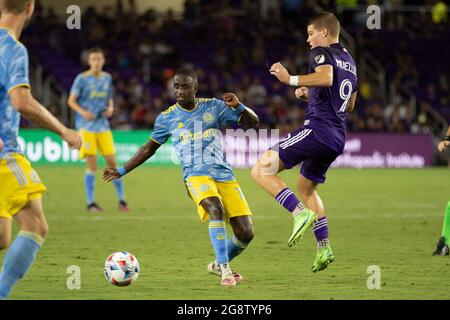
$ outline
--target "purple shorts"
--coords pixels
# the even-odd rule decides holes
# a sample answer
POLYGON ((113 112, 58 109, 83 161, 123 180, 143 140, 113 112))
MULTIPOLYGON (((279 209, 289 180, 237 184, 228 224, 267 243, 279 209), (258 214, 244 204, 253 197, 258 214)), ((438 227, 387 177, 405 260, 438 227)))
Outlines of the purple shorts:
POLYGON ((314 133, 313 129, 303 126, 298 129, 290 133, 287 138, 274 145, 270 150, 277 151, 286 169, 289 169, 303 162, 300 172, 305 178, 317 183, 323 183, 326 178, 326 173, 329 167, 340 154, 326 145, 318 141, 314 133))

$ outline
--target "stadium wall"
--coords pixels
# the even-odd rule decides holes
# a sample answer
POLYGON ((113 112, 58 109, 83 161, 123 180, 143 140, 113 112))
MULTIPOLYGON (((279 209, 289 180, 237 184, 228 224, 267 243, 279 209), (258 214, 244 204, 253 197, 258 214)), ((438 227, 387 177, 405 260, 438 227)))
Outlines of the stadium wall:
MULTIPOLYGON (((419 168, 431 166, 433 161, 433 145, 432 136, 427 134, 405 134, 367 133, 359 134, 354 133, 348 134, 344 153, 333 163, 333 167, 376 168, 419 168)), ((30 161, 40 164, 81 164, 77 150, 71 150, 57 135, 43 130, 33 129, 22 129, 18 140, 25 154, 30 161)), ((273 137, 260 134, 249 136, 225 134, 222 138, 227 161, 234 167, 247 168, 252 166, 260 154, 273 144, 273 137)), ((121 164, 125 163, 140 147, 148 141, 151 131, 135 131, 113 131, 117 154, 117 161, 121 164)), ((162 145, 157 152, 146 164, 151 165, 176 165, 180 163, 170 140, 166 144, 162 145)), ((99 157, 99 163, 104 164, 103 158, 99 157)))

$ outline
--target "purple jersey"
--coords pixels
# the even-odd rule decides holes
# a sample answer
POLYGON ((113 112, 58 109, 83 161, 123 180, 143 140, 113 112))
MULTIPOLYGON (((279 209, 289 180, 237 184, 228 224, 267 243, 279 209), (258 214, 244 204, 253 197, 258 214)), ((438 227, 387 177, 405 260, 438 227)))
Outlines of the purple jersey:
POLYGON ((357 78, 355 62, 346 49, 340 44, 336 43, 326 47, 317 47, 311 50, 309 65, 309 73, 315 72, 315 68, 322 65, 331 65, 333 68, 333 83, 331 87, 309 87, 309 93, 307 109, 305 120, 305 125, 313 129, 318 140, 338 152, 342 152, 345 142, 345 134, 347 110, 351 96, 357 89, 357 78))

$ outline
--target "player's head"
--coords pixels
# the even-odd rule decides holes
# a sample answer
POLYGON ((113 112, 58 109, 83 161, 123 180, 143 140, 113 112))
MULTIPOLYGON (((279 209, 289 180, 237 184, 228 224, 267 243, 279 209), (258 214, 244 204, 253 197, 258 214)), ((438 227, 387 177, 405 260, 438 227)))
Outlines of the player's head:
POLYGON ((313 48, 320 46, 324 47, 328 46, 333 43, 337 43, 339 41, 340 25, 338 20, 335 15, 329 12, 321 12, 310 18, 307 24, 307 29, 308 37, 307 41, 309 45, 313 48))
POLYGON ((13 15, 22 20, 25 27, 29 22, 33 14, 34 10, 35 0, 0 0, 0 18, 3 12, 5 15, 9 14, 13 15))
POLYGON ((176 99, 178 104, 182 106, 187 105, 191 103, 195 100, 195 96, 198 88, 198 84, 197 75, 194 70, 185 67, 177 70, 174 77, 174 82, 173 82, 176 99))
POLYGON ((89 66, 91 71, 95 72, 93 73, 98 73, 102 71, 105 63, 105 55, 103 49, 96 47, 91 49, 88 52, 88 58, 87 56, 89 66))

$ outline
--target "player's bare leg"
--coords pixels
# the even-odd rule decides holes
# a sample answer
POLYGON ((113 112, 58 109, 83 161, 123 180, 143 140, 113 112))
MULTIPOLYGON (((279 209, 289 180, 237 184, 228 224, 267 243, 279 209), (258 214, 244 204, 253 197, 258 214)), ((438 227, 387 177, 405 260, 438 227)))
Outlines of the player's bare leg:
POLYGON ((6 249, 10 243, 11 239, 12 221, 11 219, 2 217, 0 219, 0 250, 6 249))
MULTIPOLYGON (((24 208, 13 217, 20 223, 20 230, 18 235, 9 248, 4 258, 2 272, 0 275, 0 298, 6 298, 17 281, 23 277, 29 269, 33 263, 37 253, 42 245, 48 232, 48 225, 44 215, 41 198, 30 200, 24 208)), ((7 228, 11 229, 11 221, 6 221, 2 218, 0 223, 2 231, 1 230, 2 245, 7 245, 10 237, 10 233, 8 234, 7 228)))
POLYGON ((294 220, 294 224, 292 233, 288 241, 288 246, 292 246, 299 241, 307 230, 317 218, 317 214, 313 211, 307 208, 300 202, 292 191, 277 174, 285 169, 285 167, 279 156, 277 151, 269 150, 262 155, 253 168, 251 174, 252 177, 255 182, 272 196, 285 208, 292 213, 294 220))
MULTIPOLYGON (((125 200, 123 184, 123 182, 121 178, 117 179, 116 178, 113 182, 119 202, 118 205, 119 210, 125 212, 129 212, 128 204, 125 200)), ((117 169, 117 163, 115 157, 115 155, 108 155, 104 156, 104 157, 108 167, 109 168, 117 169)))
POLYGON ((317 191, 318 184, 308 179, 301 175, 300 175, 297 181, 297 190, 302 201, 306 206, 312 210, 317 214, 319 219, 325 216, 325 209, 322 201, 317 191))
POLYGON ((318 183, 312 181, 300 175, 297 181, 297 188, 301 199, 306 206, 318 214, 318 221, 312 225, 317 241, 317 254, 316 259, 311 269, 314 272, 320 271, 327 268, 328 264, 332 263, 335 258, 328 239, 328 226, 326 218, 324 205, 317 191, 318 183))
MULTIPOLYGON (((236 281, 232 271, 229 265, 229 262, 227 248, 227 240, 225 222, 225 210, 221 201, 218 197, 209 197, 202 200, 200 204, 210 216, 209 230, 210 240, 215 252, 217 265, 220 267, 221 284, 227 286, 232 286, 236 285, 236 281)), ((210 266, 208 264, 208 271, 212 272, 209 270, 210 266)))
POLYGON ((46 218, 44 214, 42 203, 42 199, 33 199, 35 200, 30 200, 28 204, 17 214, 13 217, 20 223, 20 230, 38 235, 42 238, 45 239, 48 233, 48 226, 46 218))
POLYGON ((283 162, 279 158, 277 152, 270 150, 262 155, 258 160, 254 167, 252 168, 251 175, 254 181, 261 187, 268 192, 271 196, 276 197, 279 193, 279 192, 287 187, 286 183, 280 178, 277 174, 284 170, 284 166, 283 162))

